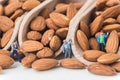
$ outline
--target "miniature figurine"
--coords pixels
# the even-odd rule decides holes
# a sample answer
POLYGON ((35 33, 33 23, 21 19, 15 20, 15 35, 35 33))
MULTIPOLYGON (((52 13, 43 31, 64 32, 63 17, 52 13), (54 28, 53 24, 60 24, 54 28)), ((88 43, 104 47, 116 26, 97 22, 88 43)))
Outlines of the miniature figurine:
POLYGON ((72 49, 71 48, 72 40, 69 40, 67 43, 64 39, 63 43, 64 41, 63 48, 64 58, 71 58, 72 56, 72 49))
POLYGON ((101 30, 98 36, 97 37, 97 41, 99 45, 101 51, 105 51, 104 50, 106 44, 106 40, 108 37, 109 33, 107 31, 107 34, 103 34, 105 33, 101 30))
POLYGON ((21 59, 19 55, 17 50, 19 49, 17 41, 16 40, 12 43, 11 48, 11 53, 10 57, 13 58, 14 58, 14 55, 16 55, 16 57, 17 57, 19 62, 21 62, 21 59))

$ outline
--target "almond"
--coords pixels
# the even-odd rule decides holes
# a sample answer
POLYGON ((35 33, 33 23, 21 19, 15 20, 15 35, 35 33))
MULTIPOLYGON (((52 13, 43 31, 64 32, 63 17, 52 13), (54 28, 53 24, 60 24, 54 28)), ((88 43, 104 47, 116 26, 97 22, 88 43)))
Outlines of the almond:
POLYGON ((117 17, 120 13, 120 5, 116 5, 118 6, 114 6, 109 8, 102 12, 104 13, 100 14, 102 15, 104 19, 117 17))
POLYGON ((14 12, 23 5, 21 4, 23 3, 18 2, 14 2, 12 3, 7 5, 4 10, 5 11, 5 15, 9 16, 10 15, 14 12))
MULTIPOLYGON (((31 29, 36 31, 40 31, 44 30, 46 26, 45 19, 41 16, 37 16, 36 18, 32 20, 30 27, 31 29)), ((28 0, 28 1, 29 1, 30 0, 28 0)))
POLYGON ((120 23, 120 14, 117 18, 117 22, 120 23))
POLYGON ((54 59, 38 59, 40 60, 36 60, 32 65, 32 67, 33 69, 42 71, 50 69, 55 67, 56 65, 57 67, 58 61, 54 59))
POLYGON ((90 27, 91 35, 93 35, 101 29, 103 24, 103 20, 104 20, 102 16, 98 16, 98 18, 97 16, 91 24, 90 27))
POLYGON ((86 60, 94 62, 96 62, 98 58, 104 54, 106 53, 98 50, 88 50, 83 52, 83 56, 86 60))
POLYGON ((106 47, 105 48, 106 52, 111 53, 116 53, 118 49, 119 41, 118 35, 116 31, 115 30, 111 32, 107 40, 106 47))
POLYGON ((107 65, 103 65, 99 63, 94 63, 88 66, 88 71, 92 73, 97 75, 110 76, 116 75, 116 73, 115 69, 107 65))
POLYGON ((21 49, 25 52, 31 52, 41 50, 43 48, 43 44, 37 41, 27 40, 28 41, 24 41, 21 46, 21 49))
POLYGON ((105 3, 106 5, 107 0, 97 0, 96 7, 99 11, 100 10, 104 8, 105 8, 105 3))
POLYGON ((42 10, 40 14, 40 15, 46 19, 48 18, 50 13, 51 13, 51 10, 48 8, 46 8, 42 10))
POLYGON ((8 31, 8 30, 14 26, 14 22, 9 18, 5 16, 0 16, 0 30, 4 32, 8 31))
POLYGON ((114 30, 119 31, 120 31, 120 24, 112 24, 104 26, 103 30, 106 32, 110 32, 114 30))
POLYGON ((8 30, 3 36, 1 40, 1 47, 5 47, 11 38, 11 37, 13 33, 13 28, 12 28, 8 30))
POLYGON ((16 10, 12 16, 11 15, 10 19, 14 20, 18 17, 22 15, 24 12, 22 9, 17 9, 19 10, 16 10))
POLYGON ((110 6, 108 7, 114 6, 120 4, 120 1, 118 0, 109 0, 106 2, 106 6, 110 6))
POLYGON ((113 18, 109 18, 105 20, 104 19, 103 25, 114 24, 118 22, 113 18))
POLYGON ((42 34, 36 31, 31 31, 27 33, 27 39, 32 40, 40 40, 42 36, 42 34))
POLYGON ((9 4, 14 3, 15 1, 15 3, 23 1, 21 0, 9 0, 8 3, 9 4))
POLYGON ((78 30, 77 33, 77 39, 79 44, 83 50, 88 50, 89 48, 89 43, 87 38, 85 34, 83 34, 85 33, 80 30, 78 30))
POLYGON ((57 35, 61 38, 66 38, 68 32, 68 28, 61 28, 56 31, 56 35, 57 35))
POLYGON ((13 63, 14 65, 14 60, 8 56, 0 54, 0 66, 3 68, 9 68, 13 63))
POLYGON ((53 19, 48 18, 47 20, 46 18, 46 23, 48 28, 56 30, 58 29, 58 26, 51 20, 53 19))
POLYGON ((105 54, 101 56, 97 59, 98 62, 104 64, 110 64, 116 62, 119 58, 120 60, 120 55, 111 53, 107 53, 109 54, 105 54))
POLYGON ((4 11, 2 10, 4 10, 2 5, 0 5, 0 15, 4 15, 3 14, 4 11))
POLYGON ((38 58, 47 58, 52 57, 54 52, 49 48, 48 47, 44 47, 42 50, 38 51, 36 55, 37 55, 38 58))
POLYGON ((90 30, 86 23, 83 21, 81 21, 80 24, 80 28, 86 35, 88 39, 90 36, 90 30))
POLYGON ((99 46, 97 41, 96 38, 90 38, 89 40, 89 44, 91 48, 91 49, 95 50, 99 50, 99 46))
POLYGON ((21 64, 25 67, 29 67, 27 68, 31 67, 32 63, 36 60, 36 55, 32 54, 30 54, 28 55, 22 59, 21 64))
POLYGON ((53 36, 50 42, 50 47, 53 51, 57 51, 60 47, 61 45, 61 41, 59 37, 55 35, 56 36, 53 36))
POLYGON ((61 60, 60 65, 65 68, 76 69, 83 69, 87 66, 85 64, 75 59, 70 58, 66 58, 66 59, 61 60))
POLYGON ((77 3, 73 3, 76 8, 79 9, 83 6, 83 3, 79 2, 77 3))
POLYGON ((73 5, 75 4, 70 3, 72 4, 69 4, 68 8, 67 6, 67 12, 66 13, 67 17, 71 20, 75 15, 77 12, 77 8, 73 5))
POLYGON ((69 26, 69 20, 70 22, 69 17, 68 19, 65 15, 58 13, 56 13, 54 12, 50 14, 50 18, 52 19, 54 23, 60 27, 65 27, 69 26))
POLYGON ((41 3, 37 0, 28 0, 24 2, 22 6, 23 9, 27 10, 31 10, 40 4, 41 3))
POLYGON ((120 72, 120 62, 115 62, 117 63, 113 63, 111 66, 118 72, 120 72))
POLYGON ((48 44, 54 35, 55 31, 52 29, 48 29, 50 30, 45 31, 42 37, 41 41, 44 45, 48 45, 48 44))
POLYGON ((10 51, 4 50, 0 50, 0 54, 10 56, 10 51))

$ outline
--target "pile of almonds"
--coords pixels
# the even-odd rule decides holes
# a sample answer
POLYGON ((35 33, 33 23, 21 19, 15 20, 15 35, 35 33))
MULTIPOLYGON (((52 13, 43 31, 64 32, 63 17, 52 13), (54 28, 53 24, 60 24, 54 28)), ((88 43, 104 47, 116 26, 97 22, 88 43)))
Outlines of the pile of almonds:
POLYGON ((13 33, 14 28, 15 24, 15 21, 16 23, 18 17, 19 17, 26 11, 28 11, 32 9, 41 3, 39 2, 41 1, 35 0, 1 0, 2 3, 4 3, 4 4, 0 4, 0 48, 4 48, 6 46, 10 39, 13 33))
POLYGON ((98 0, 96 6, 95 10, 92 16, 94 16, 95 17, 90 20, 92 21, 88 23, 90 24, 87 24, 83 21, 80 22, 80 27, 78 31, 77 29, 77 39, 78 43, 83 51, 83 58, 91 62, 96 62, 88 66, 88 70, 92 73, 100 75, 105 75, 109 76, 114 75, 117 73, 115 72, 120 72, 120 62, 118 60, 120 59, 120 55, 117 53, 119 48, 119 44, 120 28, 120 0, 98 0), (106 41, 105 52, 101 51, 97 41, 97 36, 98 38, 99 33, 102 29, 105 33, 109 32, 109 36, 106 41))
MULTIPOLYGON (((82 7, 82 3, 72 3, 68 4, 64 3, 59 3, 55 6, 55 10, 51 11, 50 12, 49 8, 45 8, 39 15, 32 20, 30 24, 30 28, 26 36, 27 36, 27 40, 23 42, 21 46, 21 50, 26 53, 28 53, 32 52, 34 54, 30 54, 23 58, 21 63, 22 63, 23 66, 28 67, 32 67, 33 69, 40 70, 45 70, 50 69, 54 67, 58 64, 58 61, 56 59, 52 59, 54 58, 54 53, 61 47, 62 43, 62 42, 66 37, 68 32, 69 24, 70 20, 74 17, 78 10, 82 7)), ((70 61, 69 60, 61 61, 61 65, 65 67, 74 68, 85 68, 85 65, 80 62, 79 61, 70 59, 70 61), (73 63, 67 64, 68 62, 73 62, 73 63), (69 65, 70 65, 74 67, 69 67, 69 65), (77 66, 73 66, 74 63, 74 65, 78 65, 77 66)))

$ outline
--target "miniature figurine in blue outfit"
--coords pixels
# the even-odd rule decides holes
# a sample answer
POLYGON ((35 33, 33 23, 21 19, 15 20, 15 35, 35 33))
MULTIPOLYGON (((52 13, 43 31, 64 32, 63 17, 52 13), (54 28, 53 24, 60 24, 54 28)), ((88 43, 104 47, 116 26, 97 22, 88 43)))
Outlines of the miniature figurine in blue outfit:
POLYGON ((99 45, 101 51, 105 51, 104 50, 106 44, 106 40, 108 37, 109 33, 106 34, 105 35, 101 29, 100 33, 97 38, 97 41, 99 45))
POLYGON ((72 40, 69 40, 67 43, 64 39, 63 51, 64 55, 64 58, 71 58, 72 56, 72 49, 71 48, 72 40))
POLYGON ((16 55, 16 57, 17 57, 19 62, 21 62, 21 59, 17 51, 17 49, 19 49, 17 41, 16 40, 12 43, 11 48, 11 53, 10 57, 13 58, 14 58, 14 55, 16 55))

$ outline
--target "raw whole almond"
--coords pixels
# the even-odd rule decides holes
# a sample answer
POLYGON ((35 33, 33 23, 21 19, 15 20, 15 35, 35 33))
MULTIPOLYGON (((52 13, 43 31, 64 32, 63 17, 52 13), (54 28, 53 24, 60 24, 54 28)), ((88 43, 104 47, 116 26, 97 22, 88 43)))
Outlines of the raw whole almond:
POLYGON ((98 58, 104 54, 106 53, 98 50, 88 50, 83 52, 83 56, 86 60, 96 62, 98 58))
POLYGON ((86 23, 83 21, 81 21, 80 24, 80 28, 86 35, 88 39, 90 36, 90 30, 86 23))
POLYGON ((111 53, 116 53, 118 49, 119 41, 118 35, 116 31, 115 30, 111 32, 107 40, 106 47, 105 48, 106 52, 111 53))
POLYGON ((87 38, 85 34, 83 34, 85 33, 80 30, 78 30, 77 33, 77 39, 79 44, 83 50, 88 50, 89 48, 89 43, 87 38))
POLYGON ((50 29, 45 32, 44 33, 42 37, 41 41, 44 45, 48 45, 48 44, 54 35, 55 31, 52 29, 50 29))
POLYGON ((19 10, 16 10, 12 16, 11 15, 10 19, 14 20, 18 17, 22 15, 24 12, 22 9, 17 9, 19 10))
POLYGON ((14 26, 14 22, 9 18, 5 16, 0 16, 0 30, 4 32, 8 31, 8 30, 14 26))
POLYGON ((54 52, 49 48, 48 47, 44 47, 42 50, 38 51, 36 55, 37 55, 38 58, 47 58, 52 57, 54 52))
POLYGON ((7 5, 4 10, 5 11, 5 15, 9 16, 10 15, 15 11, 22 6, 22 3, 18 2, 14 2, 12 3, 7 5))
POLYGON ((68 8, 67 6, 67 12, 66 13, 67 17, 71 20, 75 15, 77 12, 77 8, 73 5, 75 4, 70 3, 72 4, 69 4, 68 8))
POLYGON ((120 5, 116 5, 118 6, 114 6, 109 8, 102 12, 104 13, 100 14, 102 15, 104 19, 117 17, 120 13, 120 5))
POLYGON ((112 24, 104 26, 103 30, 106 32, 110 32, 114 30, 119 31, 120 31, 120 24, 112 24))
POLYGON ((59 28, 52 20, 53 19, 48 18, 47 20, 46 18, 46 23, 48 28, 56 30, 59 28))
POLYGON ((2 5, 0 5, 0 16, 3 15, 3 11, 4 13, 3 9, 4 10, 2 5))
POLYGON ((65 68, 76 69, 83 69, 87 66, 85 64, 75 59, 70 58, 66 58, 66 59, 61 60, 60 65, 65 68))
POLYGON ((1 40, 1 47, 5 47, 11 38, 12 34, 13 34, 13 30, 15 29, 12 28, 8 30, 3 36, 1 40))
POLYGON ((61 28, 56 31, 56 35, 57 35, 61 38, 66 38, 68 32, 68 28, 61 28))
POLYGON ((103 20, 104 20, 102 16, 98 16, 98 18, 97 16, 91 24, 90 27, 91 35, 93 35, 101 29, 103 24, 103 20))
POLYGON ((96 7, 99 11, 100 10, 104 8, 107 1, 108 0, 97 0, 96 7))
POLYGON ((94 50, 99 50, 99 46, 97 41, 96 38, 90 38, 89 41, 90 48, 94 50))
POLYGON ((45 71, 43 70, 48 70, 57 66, 58 62, 57 60, 53 59, 38 59, 40 60, 36 60, 32 65, 32 68, 36 70, 45 71))
POLYGON ((36 55, 32 54, 30 54, 28 55, 22 59, 21 64, 25 67, 29 67, 27 68, 31 67, 32 63, 36 60, 36 55))
POLYGON ((46 19, 48 18, 50 13, 51 13, 51 10, 48 8, 46 8, 42 10, 40 14, 40 15, 46 19))
POLYGON ((9 0, 8 3, 8 4, 20 2, 23 0, 9 0))
POLYGON ((106 19, 103 23, 103 25, 114 24, 118 22, 113 18, 110 18, 106 19))
POLYGON ((53 51, 57 51, 60 47, 61 45, 61 41, 59 37, 55 35, 56 36, 53 36, 50 42, 50 47, 53 51))
POLYGON ((120 62, 115 62, 117 63, 113 63, 111 66, 118 72, 120 72, 120 62))
POLYGON ((14 60, 8 56, 0 54, 0 66, 4 69, 5 68, 9 68, 13 63, 14 65, 14 60))
POLYGON ((10 56, 10 51, 4 50, 0 50, 0 54, 10 56))
POLYGON ((103 65, 99 63, 94 63, 88 66, 88 71, 92 73, 97 75, 110 76, 116 75, 116 73, 115 69, 107 65, 103 65))
POLYGON ((52 19, 54 23, 60 27, 65 27, 69 26, 69 20, 70 22, 69 17, 68 19, 65 15, 58 13, 56 13, 54 12, 50 14, 50 18, 52 19))
POLYGON ((97 59, 98 62, 104 64, 110 64, 116 62, 119 58, 120 60, 120 55, 111 53, 107 53, 109 54, 105 54, 101 56, 97 59))
POLYGON ((28 41, 24 41, 21 46, 21 50, 23 50, 25 52, 31 52, 41 50, 43 48, 43 44, 37 41, 27 40, 28 41))
POLYGON ((36 31, 31 31, 27 33, 27 39, 32 40, 40 40, 42 36, 42 34, 36 31))
POLYGON ((24 2, 22 6, 23 9, 27 10, 31 10, 40 4, 41 3, 37 0, 28 0, 24 2))
POLYGON ((73 3, 76 8, 79 9, 83 6, 83 3, 79 3, 81 2, 77 3, 73 3))
POLYGON ((120 23, 120 14, 117 18, 117 22, 120 23))
MULTIPOLYGON (((33 20, 32 21, 30 27, 31 29, 36 31, 40 31, 44 30, 46 26, 45 20, 42 16, 38 16, 33 20)), ((28 1, 29 1, 30 0, 28 0, 28 1)))
POLYGON ((114 6, 120 4, 120 1, 118 0, 109 0, 106 2, 106 6, 110 6, 108 7, 114 6))

